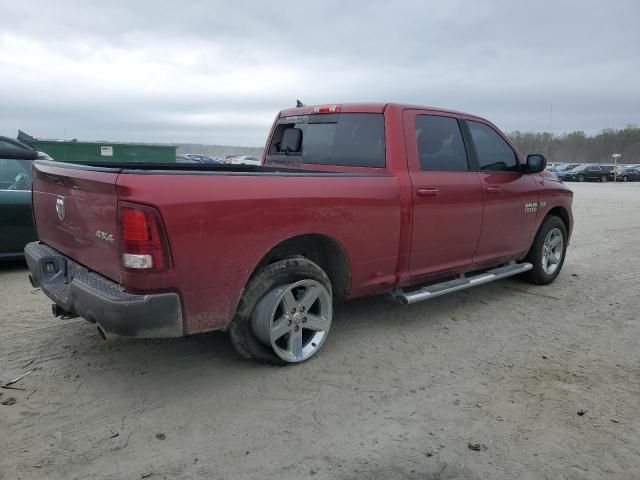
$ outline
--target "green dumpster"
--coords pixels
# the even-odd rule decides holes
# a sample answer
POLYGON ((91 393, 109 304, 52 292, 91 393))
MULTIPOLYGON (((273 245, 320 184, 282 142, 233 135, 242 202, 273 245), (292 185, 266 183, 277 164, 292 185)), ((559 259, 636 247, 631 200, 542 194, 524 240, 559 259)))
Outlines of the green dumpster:
POLYGON ((34 140, 24 141, 35 148, 47 154, 54 159, 60 161, 79 163, 99 162, 104 163, 142 162, 151 163, 175 163, 177 146, 173 145, 96 142, 45 140, 34 140))

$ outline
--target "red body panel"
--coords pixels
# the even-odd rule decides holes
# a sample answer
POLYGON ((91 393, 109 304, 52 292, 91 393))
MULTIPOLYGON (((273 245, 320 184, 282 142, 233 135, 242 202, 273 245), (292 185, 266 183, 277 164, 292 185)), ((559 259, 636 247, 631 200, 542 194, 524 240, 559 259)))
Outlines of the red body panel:
MULTIPOLYGON (((558 206, 570 213, 572 194, 566 187, 541 175, 506 172, 440 172, 419 170, 411 111, 434 112, 462 119, 475 117, 439 109, 393 104, 343 104, 341 112, 385 113, 386 168, 301 166, 299 173, 196 172, 128 171, 120 173, 35 165, 34 206, 39 236, 44 242, 82 264, 118 282, 131 293, 177 292, 181 296, 186 334, 226 328, 233 317, 238 302, 252 272, 270 250, 283 241, 301 235, 320 234, 336 241, 346 254, 350 273, 349 297, 379 293, 422 281, 426 278, 467 271, 482 265, 519 259, 527 252, 535 232, 547 211, 558 206), (102 242, 95 237, 96 230, 117 234, 116 214, 118 201, 150 205, 158 210, 165 228, 171 257, 171 269, 163 272, 137 271, 121 268, 118 242, 102 242), (57 195, 67 198, 66 220, 60 222, 54 209, 57 195), (525 203, 541 203, 537 212, 525 213, 525 203), (432 196, 417 192, 434 188, 439 192, 432 196)), ((282 111, 280 116, 312 114, 313 106, 282 111)))
POLYGON ((113 280, 118 282, 120 271, 120 262, 116 241, 99 240, 96 236, 97 231, 106 232, 115 238, 116 228, 117 195, 115 186, 118 175, 114 173, 80 170, 44 165, 39 165, 34 169, 33 194, 33 211, 39 238, 44 240, 53 248, 113 280), (60 197, 64 201, 64 220, 59 220, 55 203, 60 197))
POLYGON ((305 234, 323 234, 337 241, 347 251, 352 274, 352 296, 363 295, 378 290, 382 284, 393 288, 401 228, 400 189, 397 179, 390 175, 372 177, 274 176, 201 174, 197 175, 146 175, 143 183, 138 175, 121 175, 118 183, 120 199, 133 202, 142 200, 157 207, 165 223, 174 269, 167 273, 122 272, 122 283, 132 291, 140 293, 177 288, 183 297, 189 333, 227 326, 249 276, 265 254, 283 240, 305 234))
POLYGON ((474 257, 474 263, 480 264, 497 259, 517 257, 526 252, 537 226, 537 219, 534 212, 526 212, 524 206, 528 203, 539 203, 539 183, 536 175, 532 175, 512 172, 479 172, 484 201, 484 209, 482 225, 482 231, 474 257))
POLYGON ((406 109, 403 114, 406 135, 408 168, 410 177, 413 209, 412 235, 410 259, 410 278, 428 277, 467 267, 472 264, 481 231, 483 215, 483 197, 481 183, 477 172, 443 171, 426 171, 420 169, 415 131, 415 119, 417 115, 437 113, 430 110, 406 109))

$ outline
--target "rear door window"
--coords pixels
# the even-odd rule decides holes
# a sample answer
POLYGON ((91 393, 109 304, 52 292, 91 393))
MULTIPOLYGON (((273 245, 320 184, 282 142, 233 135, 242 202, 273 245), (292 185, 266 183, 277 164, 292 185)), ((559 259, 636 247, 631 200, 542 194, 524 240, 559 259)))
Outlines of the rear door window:
POLYGON ((274 161, 310 164, 384 168, 385 164, 384 116, 380 114, 364 113, 341 113, 337 114, 320 114, 281 118, 274 132, 272 142, 269 149, 267 161, 274 161), (287 143, 288 138, 295 138, 299 133, 302 137, 301 142, 287 143), (291 135, 290 129, 300 130, 291 135))
POLYGON ((451 171, 468 171, 468 161, 462 134, 457 120, 451 117, 428 115, 418 115, 415 120, 416 138, 421 170, 451 171))
POLYGON ((509 145, 494 129, 483 123, 472 121, 467 122, 478 160, 480 170, 495 171, 519 171, 518 161, 514 151, 509 145))

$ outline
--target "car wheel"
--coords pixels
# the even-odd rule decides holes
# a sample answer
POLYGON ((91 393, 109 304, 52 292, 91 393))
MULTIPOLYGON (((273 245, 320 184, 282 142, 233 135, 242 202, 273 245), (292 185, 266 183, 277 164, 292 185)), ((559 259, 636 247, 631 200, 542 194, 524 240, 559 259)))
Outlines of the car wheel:
POLYGON ((603 183, 607 182, 608 179, 606 175, 602 175, 600 178, 601 182, 603 183))
POLYGON ((577 181, 580 182, 584 182, 585 180, 585 176, 582 174, 581 174, 577 176, 577 181))
POLYGON ((536 235, 531 248, 526 258, 534 267, 527 273, 525 278, 532 283, 544 285, 553 282, 558 275, 563 265, 565 257, 567 244, 567 230, 563 221, 558 217, 551 215, 545 218, 536 235))
POLYGON ((622 177, 622 182, 628 182, 628 175, 627 177, 626 175, 622 177))
POLYGON ((333 312, 331 283, 327 275, 318 265, 304 257, 296 256, 268 265, 251 280, 246 288, 229 329, 232 342, 237 352, 244 358, 280 364, 297 363, 307 360, 316 354, 322 347, 328 335, 331 325, 333 312))

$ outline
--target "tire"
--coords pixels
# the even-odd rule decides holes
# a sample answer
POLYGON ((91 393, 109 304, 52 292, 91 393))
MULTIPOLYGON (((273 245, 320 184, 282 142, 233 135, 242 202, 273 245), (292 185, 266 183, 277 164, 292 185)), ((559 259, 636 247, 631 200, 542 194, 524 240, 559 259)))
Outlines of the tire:
POLYGON ((585 176, 582 174, 581 174, 577 176, 577 181, 580 182, 584 182, 585 180, 585 176))
POLYGON ((628 182, 629 178, 628 180, 628 175, 627 177, 626 175, 622 177, 622 182, 628 182))
POLYGON ((600 177, 600 181, 603 183, 607 182, 608 179, 606 175, 603 175, 600 177))
POLYGON ((563 221, 558 217, 550 215, 545 218, 536 234, 534 241, 528 254, 525 261, 530 263, 534 266, 524 277, 528 282, 540 285, 544 285, 552 283, 561 271, 566 256, 567 240, 567 230, 563 221), (545 243, 552 232, 557 236, 558 231, 562 238, 561 255, 552 272, 550 270, 551 261, 546 268, 544 261, 545 247, 545 243))
POLYGON ((307 359, 314 355, 321 347, 325 339, 309 357, 299 360, 286 360, 277 354, 274 349, 265 339, 258 336, 255 327, 255 315, 263 311, 272 296, 288 286, 306 281, 315 284, 320 284, 328 293, 330 303, 332 299, 332 288, 330 280, 326 274, 317 264, 302 256, 294 256, 268 265, 250 280, 239 303, 236 313, 229 328, 232 344, 239 355, 246 359, 277 364, 296 363, 307 359))

